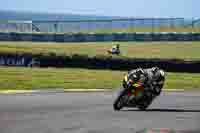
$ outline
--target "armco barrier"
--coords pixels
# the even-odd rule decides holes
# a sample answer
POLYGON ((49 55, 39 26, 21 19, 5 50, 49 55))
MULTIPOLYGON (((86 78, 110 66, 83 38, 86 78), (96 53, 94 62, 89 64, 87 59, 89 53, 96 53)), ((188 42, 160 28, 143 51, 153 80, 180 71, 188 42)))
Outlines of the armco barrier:
POLYGON ((73 34, 51 34, 37 33, 33 34, 29 33, 0 33, 0 41, 27 41, 46 42, 90 42, 109 41, 200 41, 200 33, 122 33, 104 34, 79 34, 81 33, 73 34))
POLYGON ((32 34, 32 41, 35 42, 54 42, 55 40, 54 35, 52 34, 32 34))
POLYGON ((10 33, 0 33, 0 41, 12 41, 12 38, 10 37, 10 33))
POLYGON ((57 56, 53 54, 45 55, 39 55, 23 54, 19 55, 11 54, 5 54, 1 53, 0 56, 0 65, 17 66, 21 66, 28 67, 31 63, 33 66, 44 67, 55 67, 62 68, 67 67, 78 68, 99 69, 121 70, 123 70, 127 71, 136 68, 140 67, 145 68, 156 66, 157 66, 169 72, 185 72, 196 73, 200 73, 200 61, 189 61, 177 60, 169 59, 171 60, 153 59, 125 59, 105 57, 87 57, 87 55, 83 55, 61 56, 57 56))
POLYGON ((12 42, 13 41, 32 41, 32 34, 20 33, 22 34, 14 33, 15 32, 11 33, 10 32, 9 36, 12 42))

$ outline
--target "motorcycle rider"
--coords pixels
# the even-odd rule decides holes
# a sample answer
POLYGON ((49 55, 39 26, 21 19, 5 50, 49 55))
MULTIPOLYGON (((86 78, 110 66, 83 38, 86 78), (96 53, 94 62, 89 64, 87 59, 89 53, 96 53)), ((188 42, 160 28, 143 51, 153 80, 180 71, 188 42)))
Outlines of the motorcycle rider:
POLYGON ((155 95, 160 95, 161 91, 162 87, 163 88, 165 80, 165 72, 161 69, 158 68, 158 67, 154 67, 149 70, 152 71, 153 75, 152 83, 153 87, 153 92, 154 90, 155 95))
POLYGON ((148 88, 149 86, 151 91, 152 89, 153 94, 157 95, 155 96, 160 95, 161 90, 164 84, 165 78, 165 74, 163 70, 158 68, 159 67, 153 67, 151 68, 145 69, 143 70, 146 76, 146 84, 148 88))
MULTIPOLYGON (((159 67, 151 67, 153 68, 141 69, 143 68, 138 68, 134 70, 129 71, 128 74, 128 79, 131 79, 135 81, 140 81, 144 87, 146 93, 147 92, 152 92, 152 94, 156 96, 160 95, 162 87, 163 87, 165 79, 165 74, 163 70, 158 68, 159 67)), ((128 83, 129 86, 132 84, 128 83)), ((122 84, 125 85, 125 83, 122 84)), ((137 98, 140 99, 140 97, 137 98)))

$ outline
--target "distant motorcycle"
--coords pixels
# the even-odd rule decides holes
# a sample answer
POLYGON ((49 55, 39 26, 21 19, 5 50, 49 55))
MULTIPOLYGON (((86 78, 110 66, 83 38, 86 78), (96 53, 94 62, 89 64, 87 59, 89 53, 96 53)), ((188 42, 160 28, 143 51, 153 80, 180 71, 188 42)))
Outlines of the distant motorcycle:
MULTIPOLYGON (((128 75, 127 74, 124 78, 123 83, 123 87, 120 91, 117 97, 114 102, 113 106, 114 110, 118 111, 124 107, 135 107, 141 110, 145 110, 150 106, 152 102, 156 97, 152 92, 146 90, 143 84, 138 81, 134 81, 130 79, 128 79, 128 75), (138 96, 140 97, 143 97, 138 100, 137 98, 138 96)), ((161 93, 162 88, 160 88, 160 92, 158 93, 161 93)), ((161 86, 163 86, 162 84, 161 86)))

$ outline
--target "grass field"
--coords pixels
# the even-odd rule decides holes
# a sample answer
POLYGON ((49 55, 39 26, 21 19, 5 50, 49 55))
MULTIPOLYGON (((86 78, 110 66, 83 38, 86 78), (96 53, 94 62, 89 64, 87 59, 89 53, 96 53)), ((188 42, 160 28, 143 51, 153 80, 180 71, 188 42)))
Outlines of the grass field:
MULTIPOLYGON (((119 42, 122 53, 123 54, 117 57, 125 58, 127 57, 136 58, 169 58, 167 59, 173 58, 189 60, 200 60, 200 42, 119 42)), ((47 42, 43 43, 25 42, 0 42, 0 53, 29 53, 36 54, 40 53, 45 54, 54 53, 58 55, 63 55, 82 54, 92 56, 102 55, 109 56, 106 51, 111 48, 114 44, 119 43, 117 42, 101 42, 79 43, 59 43, 47 42)))
MULTIPOLYGON (((200 27, 194 27, 196 28, 188 27, 171 27, 173 28, 167 27, 153 27, 155 28, 149 27, 136 27, 134 28, 129 28, 125 29, 127 28, 119 29, 101 29, 92 31, 90 32, 97 33, 133 33, 138 32, 138 33, 142 32, 140 33, 145 32, 154 32, 152 33, 159 32, 169 32, 174 33, 172 32, 183 33, 191 33, 191 32, 195 33, 199 33, 200 31, 200 27)), ((87 33, 90 31, 84 31, 86 32, 81 32, 83 33, 87 33)))
MULTIPOLYGON (((77 69, 69 69, 71 68, 63 69, 59 69, 51 68, 45 69, 37 68, 5 67, 0 67, 0 90, 5 90, 9 89, 20 90, 27 89, 25 90, 36 89, 54 89, 58 88, 71 89, 115 89, 120 87, 122 78, 126 72, 124 71, 119 71, 99 70, 77 69)), ((189 90, 196 89, 200 88, 200 74, 177 73, 167 73, 167 77, 166 84, 164 87, 166 89, 184 89, 189 90)))

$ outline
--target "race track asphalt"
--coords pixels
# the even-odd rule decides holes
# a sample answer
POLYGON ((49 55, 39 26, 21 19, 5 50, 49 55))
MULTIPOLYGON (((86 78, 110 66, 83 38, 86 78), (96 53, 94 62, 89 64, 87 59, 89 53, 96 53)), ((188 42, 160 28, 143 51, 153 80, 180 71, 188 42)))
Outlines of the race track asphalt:
POLYGON ((0 95, 0 133, 135 133, 144 129, 161 128, 179 130, 196 130, 200 129, 200 93, 172 93, 166 92, 154 101, 147 111, 140 111, 134 108, 125 108, 121 111, 114 111, 112 107, 113 102, 117 92, 92 92, 90 93, 48 93, 26 94, 20 94, 0 95))

